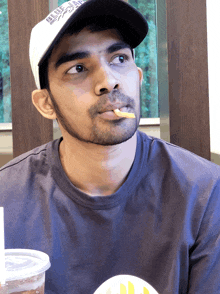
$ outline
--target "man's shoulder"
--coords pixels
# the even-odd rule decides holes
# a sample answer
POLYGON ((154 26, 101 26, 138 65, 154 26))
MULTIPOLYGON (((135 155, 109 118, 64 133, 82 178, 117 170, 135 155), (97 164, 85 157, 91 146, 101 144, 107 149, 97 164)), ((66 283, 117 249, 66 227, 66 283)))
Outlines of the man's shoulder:
POLYGON ((45 189, 50 189, 50 185, 52 182, 52 171, 53 165, 51 164, 52 158, 56 158, 58 152, 55 152, 59 140, 55 140, 35 148, 15 158, 2 167, 0 169, 0 189, 1 193, 0 202, 0 206, 7 206, 16 202, 18 206, 26 205, 26 201, 35 197, 40 197, 45 189))
POLYGON ((47 152, 51 147, 53 143, 53 141, 47 143, 37 147, 16 157, 0 168, 0 179, 8 174, 12 175, 12 174, 21 172, 25 172, 25 170, 30 169, 35 167, 36 169, 36 165, 45 164, 45 162, 47 158, 47 152))
POLYGON ((165 166, 171 168, 177 171, 178 170, 185 172, 192 171, 199 173, 206 173, 206 175, 210 174, 215 175, 219 178, 220 174, 220 166, 192 152, 181 147, 152 136, 149 136, 142 132, 138 134, 140 134, 143 143, 148 150, 147 154, 148 162, 150 162, 155 166, 159 164, 161 167, 165 166))

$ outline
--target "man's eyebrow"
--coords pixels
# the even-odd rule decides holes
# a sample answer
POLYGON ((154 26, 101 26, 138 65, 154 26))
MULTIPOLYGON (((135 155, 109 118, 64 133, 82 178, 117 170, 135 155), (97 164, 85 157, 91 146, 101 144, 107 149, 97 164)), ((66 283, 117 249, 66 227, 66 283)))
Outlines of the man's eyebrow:
POLYGON ((83 51, 85 52, 77 52, 72 54, 68 54, 61 56, 58 60, 55 65, 55 69, 57 69, 61 64, 78 59, 88 58, 90 55, 91 54, 87 51, 83 51))
POLYGON ((110 54, 112 53, 119 50, 128 48, 132 51, 131 45, 130 47, 127 43, 122 42, 118 42, 116 43, 115 43, 107 48, 106 52, 110 54))
MULTIPOLYGON (((55 69, 56 69, 62 64, 67 62, 72 61, 79 59, 88 58, 92 55, 91 54, 89 51, 81 51, 83 52, 78 52, 71 54, 66 54, 60 57, 56 63, 55 65, 55 69)), ((110 54, 114 52, 119 50, 129 48, 132 52, 132 48, 127 44, 123 42, 118 42, 109 46, 106 50, 107 53, 110 54)))

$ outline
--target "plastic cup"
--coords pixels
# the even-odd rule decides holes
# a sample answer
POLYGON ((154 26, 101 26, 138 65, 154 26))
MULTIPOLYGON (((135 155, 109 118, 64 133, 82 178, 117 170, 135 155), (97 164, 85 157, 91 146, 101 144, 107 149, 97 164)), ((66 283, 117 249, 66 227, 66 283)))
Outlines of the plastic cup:
POLYGON ((6 278, 6 284, 7 294, 44 294, 45 278, 45 272, 50 266, 49 256, 47 254, 40 251, 25 249, 6 249, 5 252, 6 278))

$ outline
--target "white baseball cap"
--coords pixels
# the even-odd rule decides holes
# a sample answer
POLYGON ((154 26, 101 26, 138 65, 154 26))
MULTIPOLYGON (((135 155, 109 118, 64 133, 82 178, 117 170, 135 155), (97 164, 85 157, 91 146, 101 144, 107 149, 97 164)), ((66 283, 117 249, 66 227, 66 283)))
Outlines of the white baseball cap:
POLYGON ((41 89, 39 73, 39 68, 43 61, 45 60, 52 50, 55 44, 65 32, 68 27, 76 25, 80 22, 82 26, 90 18, 97 18, 105 16, 109 17, 116 21, 118 30, 122 36, 125 42, 131 46, 131 48, 136 48, 143 40, 147 34, 148 30, 148 25, 146 20, 143 15, 130 5, 123 0, 86 0, 88 1, 80 0, 72 0, 66 2, 54 10, 43 20, 36 25, 32 30, 30 40, 29 54, 31 66, 37 88, 41 89))

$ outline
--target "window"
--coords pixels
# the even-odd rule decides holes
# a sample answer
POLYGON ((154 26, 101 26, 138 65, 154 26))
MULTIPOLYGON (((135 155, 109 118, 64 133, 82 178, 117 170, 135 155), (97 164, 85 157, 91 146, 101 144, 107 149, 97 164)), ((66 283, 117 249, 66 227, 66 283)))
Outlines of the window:
POLYGON ((9 53, 9 42, 8 21, 8 17, 7 0, 0 0, 0 123, 10 123, 11 121, 11 102, 10 79, 10 74, 9 53))
POLYGON ((159 117, 158 96, 157 66, 157 39, 156 16, 156 5, 155 0, 129 0, 128 2, 134 7, 138 10, 144 15, 148 22, 149 30, 148 34, 142 43, 137 47, 135 51, 136 59, 136 65, 143 69, 144 77, 142 88, 141 99, 141 118, 155 118, 159 117))

